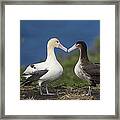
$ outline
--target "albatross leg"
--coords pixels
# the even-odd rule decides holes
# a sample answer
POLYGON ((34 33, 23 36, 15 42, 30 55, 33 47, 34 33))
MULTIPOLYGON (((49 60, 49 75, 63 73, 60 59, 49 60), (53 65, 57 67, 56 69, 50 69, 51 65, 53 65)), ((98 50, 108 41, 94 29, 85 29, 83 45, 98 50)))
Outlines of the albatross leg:
POLYGON ((41 95, 43 95, 42 88, 42 86, 41 85, 43 81, 39 81, 38 84, 39 82, 39 88, 40 92, 39 90, 40 94, 41 95))
POLYGON ((81 95, 84 96, 91 96, 92 94, 91 95, 92 91, 90 85, 88 91, 88 92, 81 95))
POLYGON ((87 96, 91 96, 91 90, 92 92, 90 85, 89 88, 87 95, 86 93, 87 96))
POLYGON ((43 95, 42 89, 40 85, 39 89, 40 87, 40 95, 43 95))
POLYGON ((47 86, 48 86, 46 83, 46 89, 47 95, 56 95, 53 93, 49 93, 47 86))

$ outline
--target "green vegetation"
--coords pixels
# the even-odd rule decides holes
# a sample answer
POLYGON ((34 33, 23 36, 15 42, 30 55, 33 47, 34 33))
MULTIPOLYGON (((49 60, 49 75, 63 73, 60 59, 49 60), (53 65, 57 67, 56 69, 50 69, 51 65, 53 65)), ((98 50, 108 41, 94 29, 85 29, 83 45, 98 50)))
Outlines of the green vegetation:
MULTIPOLYGON (((89 84, 89 82, 85 80, 81 80, 75 75, 74 71, 74 67, 78 60, 80 52, 79 54, 79 50, 76 50, 74 51, 70 53, 69 53, 67 57, 63 59, 60 54, 58 57, 58 61, 60 62, 64 69, 63 75, 57 80, 51 81, 49 83, 49 87, 52 88, 78 88, 86 86, 90 85, 89 84)), ((89 51, 88 54, 90 61, 91 61, 95 63, 99 63, 100 61, 100 41, 98 36, 95 41, 94 40, 92 48, 87 51, 89 51)), ((22 73, 25 67, 23 66, 21 66, 21 73, 22 73)), ((21 80, 23 80, 22 78, 21 76, 21 80)))

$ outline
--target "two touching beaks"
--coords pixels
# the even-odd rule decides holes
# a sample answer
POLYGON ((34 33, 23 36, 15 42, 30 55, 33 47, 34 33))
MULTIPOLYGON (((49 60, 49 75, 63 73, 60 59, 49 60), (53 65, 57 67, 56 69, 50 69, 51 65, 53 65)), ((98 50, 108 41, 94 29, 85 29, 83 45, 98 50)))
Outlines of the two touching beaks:
POLYGON ((75 43, 72 47, 68 48, 68 49, 61 44, 60 43, 60 47, 58 48, 60 48, 66 52, 68 52, 68 53, 76 49, 77 49, 76 45, 75 43))
POLYGON ((55 37, 56 38, 51 38, 48 42, 48 46, 50 47, 51 46, 59 48, 66 52, 70 52, 76 49, 77 48, 81 48, 81 46, 85 47, 86 46, 84 41, 80 41, 76 42, 73 46, 68 49, 61 44, 59 40, 59 38, 55 37))

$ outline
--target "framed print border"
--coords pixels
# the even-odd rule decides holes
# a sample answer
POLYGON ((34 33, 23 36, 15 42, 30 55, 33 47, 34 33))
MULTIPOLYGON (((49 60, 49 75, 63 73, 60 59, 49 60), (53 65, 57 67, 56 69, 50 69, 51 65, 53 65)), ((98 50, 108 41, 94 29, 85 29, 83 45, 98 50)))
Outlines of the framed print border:
POLYGON ((119 63, 120 57, 119 53, 120 51, 119 44, 120 44, 119 40, 119 36, 120 32, 119 31, 120 23, 119 19, 120 15, 120 2, 117 0, 96 0, 92 1, 84 0, 79 0, 73 1, 75 0, 56 1, 58 0, 54 1, 47 0, 45 1, 2 1, 1 4, 0 8, 1 10, 1 28, 0 26, 1 31, 0 36, 1 34, 0 48, 1 46, 1 54, 0 59, 1 57, 0 72, 1 70, 0 75, 0 96, 0 118, 3 119, 119 119, 120 112, 120 108, 119 101, 120 101, 119 94, 119 73, 119 63), (115 5, 115 115, 5 115, 5 5, 115 5))

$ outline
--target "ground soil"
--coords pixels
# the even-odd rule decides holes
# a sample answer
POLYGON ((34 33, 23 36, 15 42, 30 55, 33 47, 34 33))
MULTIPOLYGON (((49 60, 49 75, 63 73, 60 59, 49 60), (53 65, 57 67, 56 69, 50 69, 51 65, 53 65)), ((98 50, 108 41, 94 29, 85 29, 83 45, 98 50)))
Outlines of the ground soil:
POLYGON ((97 87, 92 88, 92 95, 90 96, 85 94, 88 92, 88 87, 74 88, 55 88, 53 89, 49 88, 49 91, 55 95, 47 95, 44 88, 43 89, 43 93, 45 94, 41 95, 40 94, 38 85, 37 87, 29 86, 23 86, 25 87, 21 87, 20 90, 20 99, 23 100, 100 100, 100 89, 101 88, 97 87))

